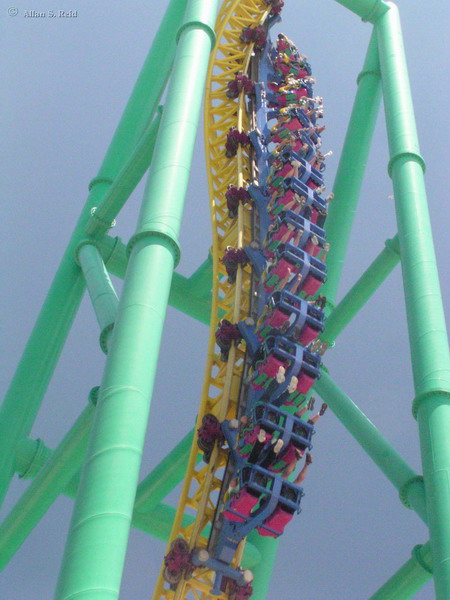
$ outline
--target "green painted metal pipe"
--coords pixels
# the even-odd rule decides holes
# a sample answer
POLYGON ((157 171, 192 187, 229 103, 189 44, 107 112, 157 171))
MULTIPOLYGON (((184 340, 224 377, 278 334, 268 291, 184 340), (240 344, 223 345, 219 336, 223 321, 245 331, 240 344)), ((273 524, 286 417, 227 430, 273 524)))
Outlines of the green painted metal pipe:
POLYGON ((207 258, 189 278, 189 285, 191 289, 191 293, 197 297, 211 296, 213 264, 211 253, 209 251, 207 258))
POLYGON ((337 2, 350 10, 360 16, 363 21, 374 23, 388 8, 386 4, 383 0, 336 0, 337 2))
POLYGON ((405 505, 413 508, 423 521, 427 521, 423 483, 413 470, 390 445, 373 424, 366 416, 338 386, 334 383, 327 373, 322 372, 320 379, 316 382, 314 388, 329 405, 337 417, 394 486, 399 490, 401 498, 405 505))
POLYGON ((325 329, 319 338, 329 346, 332 345, 338 336, 380 286, 398 263, 400 259, 398 238, 397 234, 393 239, 386 240, 385 247, 336 307, 327 319, 325 323, 325 329))
POLYGON ((362 72, 358 75, 358 87, 339 163, 333 190, 335 195, 334 200, 330 204, 329 213, 326 223, 327 239, 331 246, 327 258, 328 279, 321 289, 321 293, 325 295, 330 303, 334 304, 347 250, 348 243, 368 157, 372 137, 376 122, 381 96, 380 78, 376 37, 372 34, 368 48, 362 72))
POLYGON ((88 290, 101 332, 99 340, 100 346, 106 355, 108 352, 110 338, 116 317, 118 305, 118 298, 105 266, 99 250, 93 243, 88 241, 82 243, 77 252, 77 257, 86 281, 88 290))
POLYGON ((173 270, 179 256, 178 236, 202 98, 199 91, 203 89, 211 47, 214 40, 214 24, 218 1, 204 0, 191 0, 185 21, 178 33, 179 43, 165 107, 161 122, 136 233, 129 243, 130 256, 110 351, 107 360, 86 460, 75 505, 55 596, 57 600, 101 598, 118 598, 122 573, 138 478, 163 325, 167 305, 173 270))
MULTIPOLYGON (((154 492, 161 497, 160 490, 154 490, 154 484, 158 479, 162 488, 166 487, 166 494, 170 491, 183 479, 187 457, 183 455, 183 447, 186 451, 187 440, 193 441, 193 429, 185 437, 140 484, 137 489, 135 507, 132 519, 132 526, 156 538, 166 541, 170 538, 171 529, 175 514, 175 509, 162 502, 154 502, 154 496, 149 496, 154 492), (171 488, 167 488, 167 478, 171 480, 171 488), (183 468, 175 469, 178 462, 183 468)), ((25 439, 21 442, 16 459, 16 470, 21 478, 34 478, 54 453, 40 440, 25 439)), ((20 509, 19 522, 13 526, 15 538, 24 540, 36 525, 43 515, 42 510, 38 513, 32 511, 32 504, 28 503, 20 509)), ((244 553, 245 566, 249 568, 260 562, 261 555, 254 545, 249 542, 244 553)), ((76 473, 65 487, 58 490, 57 495, 62 494, 75 499, 79 484, 79 473, 76 473)), ((63 453, 58 447, 60 454, 59 462, 64 463, 67 459, 65 453, 67 449, 67 445, 63 453)), ((183 522, 187 526, 193 521, 193 517, 187 514, 183 522)), ((2 540, 0 540, 0 553, 3 546, 2 540)), ((45 492, 41 485, 41 494, 45 492)), ((7 563, 1 562, 2 567, 7 563)), ((61 485, 63 480, 58 480, 61 485)))
MULTIPOLYGON (((211 299, 211 288, 208 293, 206 288, 210 287, 208 280, 210 269, 212 278, 212 269, 210 265, 210 258, 207 258, 191 277, 187 278, 174 271, 169 296, 169 304, 176 309, 205 324, 210 325, 211 299)), ((97 242, 101 248, 103 258, 110 273, 123 279, 125 276, 128 259, 126 251, 126 247, 118 237, 114 238, 107 235, 97 242)))
POLYGON ((84 410, 59 445, 39 471, 32 482, 0 526, 0 569, 2 569, 22 544, 28 535, 53 503, 75 474, 79 470, 85 454, 89 432, 93 417, 94 407, 91 403, 84 410))
MULTIPOLYGON (((275 562, 280 540, 276 539, 263 537, 253 530, 248 537, 247 545, 251 544, 261 554, 261 560, 251 568, 254 576, 252 600, 266 600, 267 594, 275 562)), ((243 561, 243 567, 249 567, 250 565, 243 561)))
POLYGON ((386 118, 390 153, 389 172, 393 180, 408 326, 416 398, 412 407, 418 419, 430 534, 433 558, 436 595, 439 600, 450 599, 450 446, 449 442, 450 420, 450 357, 427 203, 424 179, 425 164, 420 154, 398 11, 394 4, 390 4, 390 9, 377 23, 386 118))
POLYGON ((133 191, 144 175, 148 168, 151 162, 162 113, 163 107, 159 106, 155 119, 154 119, 144 132, 142 136, 137 143, 133 151, 105 195, 100 206, 97 206, 86 226, 86 234, 99 236, 105 233, 112 225, 115 218, 130 196, 133 191))
POLYGON ((85 227, 91 215, 91 209, 101 204, 102 199, 133 149, 148 120, 152 118, 166 80, 159 79, 161 70, 161 55, 173 57, 175 49, 174 34, 183 18, 186 0, 172 0, 142 70, 97 177, 91 182, 89 195, 25 349, 0 411, 0 505, 3 500, 14 472, 14 461, 18 442, 29 435, 46 390, 61 352, 85 289, 84 279, 74 260, 74 251, 85 234, 85 227))
POLYGON ((369 600, 408 600, 415 595, 432 576, 432 566, 431 547, 429 541, 424 545, 417 545, 412 552, 412 558, 407 561, 375 594, 371 596, 369 600))

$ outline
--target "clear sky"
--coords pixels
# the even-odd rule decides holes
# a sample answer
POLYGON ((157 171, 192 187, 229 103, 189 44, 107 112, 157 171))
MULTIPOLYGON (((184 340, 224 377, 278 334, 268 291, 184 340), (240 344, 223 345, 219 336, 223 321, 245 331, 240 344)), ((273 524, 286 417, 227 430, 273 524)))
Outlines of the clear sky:
MULTIPOLYGON (((3 142, 2 175, 4 193, 3 248, 3 339, 8 340, 0 381, 5 389, 13 373, 84 201, 88 183, 96 174, 160 20, 166 2, 134 0, 122 3, 76 1, 40 2, 11 1, 2 4, 3 56, 3 142), (76 11, 76 16, 49 18, 25 17, 25 11, 76 11)), ((413 546, 429 539, 425 526, 398 501, 397 493, 329 411, 319 424, 313 447, 314 463, 305 482, 303 509, 284 534, 268 597, 273 600, 358 600, 368 597, 409 558, 413 546)), ((421 472, 417 428, 410 411, 413 391, 400 271, 398 267, 325 357, 333 378, 356 402, 413 468, 421 472)), ((422 154, 426 161, 429 204, 443 289, 448 291, 448 121, 442 106, 449 95, 447 51, 449 4, 437 1, 401 0, 400 7, 422 154)), ((286 0, 283 23, 274 30, 286 33, 309 58, 317 81, 315 92, 325 98, 323 150, 333 150, 324 179, 331 190, 356 87, 356 77, 361 68, 371 28, 332 0, 286 0)), ((193 425, 203 378, 208 328, 169 308, 167 318, 142 470, 143 477, 193 425)), ((99 331, 89 300, 85 298, 32 433, 54 448, 86 404, 89 389, 100 382, 104 357, 97 343, 99 331)), ((340 297, 396 232, 391 186, 386 167, 388 159, 383 115, 381 111, 340 288, 340 297)), ((59 498, 2 575, 2 600, 44 600, 52 597, 72 506, 68 498, 59 498)), ((179 271, 189 276, 206 257, 211 241, 201 130, 196 150, 181 237, 182 255, 179 271)), ((139 532, 132 532, 120 598, 131 600, 149 599, 165 546, 139 532)), ((112 232, 126 241, 134 230, 143 188, 141 182, 112 232)), ((16 478, 4 507, 9 510, 28 483, 16 478)), ((429 583, 416 598, 427 600, 434 596, 429 583)))

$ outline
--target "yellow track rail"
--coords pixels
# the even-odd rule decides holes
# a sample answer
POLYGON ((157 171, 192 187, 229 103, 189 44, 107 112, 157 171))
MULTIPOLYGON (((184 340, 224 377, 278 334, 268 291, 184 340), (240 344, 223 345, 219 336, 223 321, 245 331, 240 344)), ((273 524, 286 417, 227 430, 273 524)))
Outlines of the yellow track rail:
MULTIPOLYGON (((196 429, 200 427, 204 415, 212 412, 220 421, 236 416, 240 386, 244 364, 244 350, 232 345, 227 363, 220 361, 220 355, 215 353, 215 332, 219 318, 224 317, 235 323, 249 316, 251 273, 250 268, 238 269, 235 284, 228 284, 225 269, 220 260, 227 246, 241 247, 251 242, 251 208, 239 206, 237 219, 231 221, 228 217, 225 195, 229 183, 240 186, 250 177, 249 158, 245 150, 239 147, 237 156, 231 159, 225 156, 226 135, 230 127, 236 127, 240 130, 248 130, 244 96, 242 92, 237 103, 226 96, 227 83, 240 71, 247 72, 254 46, 243 44, 239 38, 242 29, 247 26, 255 27, 264 23, 270 10, 262 0, 225 0, 219 13, 216 24, 216 44, 210 61, 206 87, 204 120, 205 124, 206 163, 208 176, 213 238, 213 293, 209 342, 205 376, 196 429)), ((167 549, 168 553, 173 540, 182 535, 191 548, 206 548, 209 538, 203 534, 206 526, 212 523, 227 459, 227 452, 215 447, 208 464, 201 463, 196 467, 196 458, 198 454, 197 437, 195 434, 183 488, 167 549), (185 514, 195 515, 195 522, 186 527, 181 526, 185 514)), ((181 580, 174 591, 163 579, 163 564, 152 600, 166 599, 227 600, 229 596, 224 592, 220 597, 209 594, 215 573, 208 569, 197 569, 191 578, 181 580)), ((239 566, 243 550, 242 542, 235 559, 235 566, 239 566)))

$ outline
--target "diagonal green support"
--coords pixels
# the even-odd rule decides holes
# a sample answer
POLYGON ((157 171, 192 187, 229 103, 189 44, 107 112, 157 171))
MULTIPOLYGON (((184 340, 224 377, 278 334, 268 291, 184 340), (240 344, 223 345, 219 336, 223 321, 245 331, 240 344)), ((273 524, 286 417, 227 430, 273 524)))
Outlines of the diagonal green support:
POLYGON ((369 456, 400 493, 401 499, 406 506, 412 507, 423 520, 427 522, 424 490, 422 481, 413 470, 390 445, 384 437, 366 416, 352 401, 332 380, 327 373, 322 372, 321 376, 315 384, 314 388, 329 405, 337 417, 369 456))
POLYGON ((333 188, 334 198, 331 203, 325 227, 328 241, 331 247, 327 257, 328 279, 321 289, 321 293, 325 295, 330 305, 334 304, 345 258, 352 225, 362 184, 374 129, 381 99, 381 92, 378 53, 375 34, 372 33, 368 47, 362 71, 357 78, 358 86, 333 188))
POLYGON ((91 209, 99 204, 133 149, 148 121, 152 118, 165 84, 167 73, 161 78, 158 74, 161 64, 161 52, 169 61, 173 60, 176 45, 174 34, 184 15, 186 0, 172 0, 153 43, 104 160, 96 178, 91 182, 89 195, 73 233, 21 359, 0 411, 0 505, 6 493, 14 470, 14 459, 19 442, 28 436, 35 419, 84 292, 84 279, 74 259, 75 249, 85 235, 85 227, 91 216, 91 209))
POLYGON ((415 546, 412 552, 412 557, 373 595, 368 600, 408 600, 414 596, 433 575, 432 566, 431 547, 429 541, 425 544, 415 546))
POLYGON ((399 262, 400 258, 398 240, 398 235, 393 238, 386 241, 385 247, 372 263, 339 303, 332 311, 325 323, 324 331, 320 335, 320 339, 328 346, 333 345, 336 339, 364 305, 385 280, 399 262))

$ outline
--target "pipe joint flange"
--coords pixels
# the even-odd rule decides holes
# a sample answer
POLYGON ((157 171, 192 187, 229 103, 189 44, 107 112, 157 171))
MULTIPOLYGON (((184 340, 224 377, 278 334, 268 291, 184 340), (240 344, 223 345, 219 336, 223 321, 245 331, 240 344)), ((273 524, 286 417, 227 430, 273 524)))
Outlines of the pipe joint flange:
POLYGON ((101 177, 94 177, 90 182, 88 186, 88 190, 91 191, 95 185, 101 184, 104 183, 110 185, 112 185, 113 181, 109 178, 101 177))
POLYGON ((163 232, 154 230, 145 230, 140 232, 139 232, 132 236, 127 245, 127 255, 129 259, 129 257, 133 248, 138 241, 144 238, 159 238, 165 240, 169 244, 174 260, 174 269, 178 266, 181 256, 181 249, 179 243, 174 238, 167 234, 163 232))
POLYGON ((391 158, 388 164, 388 174, 392 179, 392 174, 393 168, 396 162, 401 159, 407 159, 418 163, 421 167, 424 174, 426 171, 426 164, 423 158, 420 154, 413 152, 407 151, 399 152, 393 156, 391 158))
POLYGON ((208 24, 198 20, 192 20, 184 23, 179 29, 177 33, 176 39, 177 45, 183 32, 190 29, 201 29, 206 32, 210 39, 211 43, 211 51, 214 47, 216 42, 216 35, 214 29, 208 24))
POLYGON ((424 480, 423 476, 418 475, 410 478, 400 487, 399 492, 399 496, 402 503, 407 509, 412 509, 412 506, 408 499, 409 495, 410 487, 415 484, 420 483, 423 487, 424 480))
POLYGON ((428 392, 421 394, 414 399, 412 406, 412 412, 414 419, 418 420, 417 419, 418 412, 421 404, 426 400, 432 398, 436 396, 442 396, 446 398, 450 404, 450 392, 446 390, 433 390, 428 392))
POLYGON ((398 238, 395 241, 392 237, 391 239, 387 239, 385 242, 385 247, 393 254, 399 257, 400 257, 400 251, 399 247, 398 238))
POLYGON ((102 351, 107 355, 108 353, 108 340, 112 331, 114 327, 114 322, 110 323, 104 327, 100 334, 99 339, 99 343, 102 351))
POLYGON ((42 466, 43 460, 46 455, 46 447, 43 441, 39 438, 35 440, 35 450, 32 459, 31 459, 23 472, 18 473, 19 478, 34 478, 42 466))
POLYGON ((94 220, 105 228, 108 229, 115 227, 116 223, 116 219, 114 219, 110 222, 103 219, 96 214, 97 212, 97 208, 99 208, 95 206, 91 208, 90 213, 92 217, 94 220))
POLYGON ((413 549, 411 554, 421 568, 428 574, 433 575, 433 570, 432 565, 427 562, 423 555, 423 550, 424 546, 421 544, 417 544, 413 549))
POLYGON ((94 386, 90 391, 88 396, 88 400, 90 404, 91 404, 95 407, 97 404, 98 398, 99 396, 100 386, 94 386))
POLYGON ((89 239, 83 239, 78 245, 75 250, 74 255, 75 262, 76 262, 78 266, 81 266, 79 255, 81 248, 84 246, 90 245, 95 247, 101 256, 102 256, 101 246, 99 242, 89 239))
POLYGON ((372 8, 366 16, 362 17, 362 22, 369 22, 375 24, 378 19, 390 8, 383 0, 374 0, 372 8))
POLYGON ((364 70, 359 73, 356 80, 357 85, 359 85, 363 78, 370 75, 380 78, 381 78, 381 72, 377 70, 364 70))

